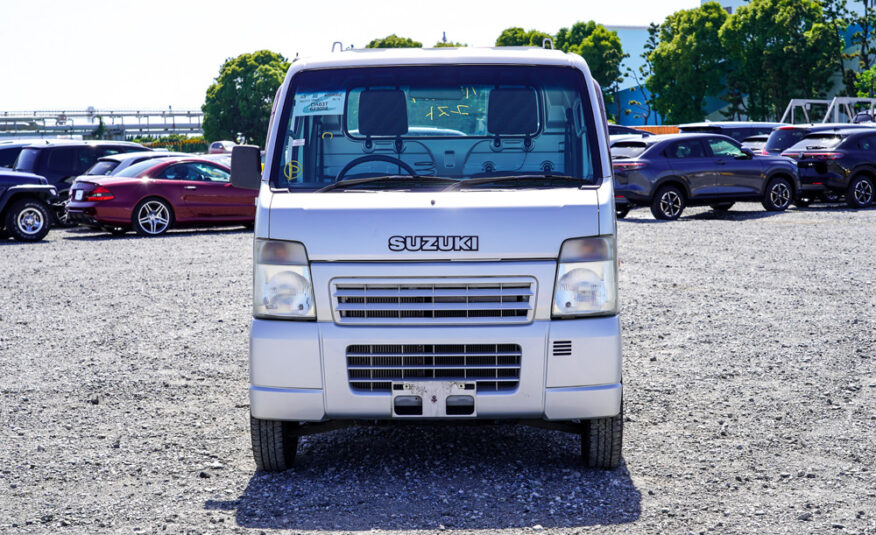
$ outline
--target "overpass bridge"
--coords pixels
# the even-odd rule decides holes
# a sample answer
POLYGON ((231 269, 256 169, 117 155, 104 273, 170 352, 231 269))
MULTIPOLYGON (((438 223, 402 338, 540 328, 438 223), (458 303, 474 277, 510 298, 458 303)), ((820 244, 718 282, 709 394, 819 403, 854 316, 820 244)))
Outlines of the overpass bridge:
POLYGON ((176 134, 193 136, 203 134, 203 113, 199 110, 118 110, 104 110, 91 107, 84 110, 45 110, 23 111, 0 111, 0 137, 65 137, 72 136, 93 137, 97 135, 102 121, 104 139, 124 140, 128 137, 151 136, 155 137, 176 134))

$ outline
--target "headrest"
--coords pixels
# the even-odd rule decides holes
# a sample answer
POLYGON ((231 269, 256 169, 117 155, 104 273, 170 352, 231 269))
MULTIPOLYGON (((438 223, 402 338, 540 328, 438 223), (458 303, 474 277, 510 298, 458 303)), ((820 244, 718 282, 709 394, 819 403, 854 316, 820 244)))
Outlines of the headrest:
POLYGON ((407 105, 405 93, 400 90, 366 90, 360 94, 358 122, 360 135, 369 136, 399 136, 408 133, 407 105))
POLYGON ((536 92, 530 88, 495 88, 490 92, 489 97, 487 120, 487 128, 490 133, 498 135, 527 135, 536 133, 538 129, 538 105, 536 92))

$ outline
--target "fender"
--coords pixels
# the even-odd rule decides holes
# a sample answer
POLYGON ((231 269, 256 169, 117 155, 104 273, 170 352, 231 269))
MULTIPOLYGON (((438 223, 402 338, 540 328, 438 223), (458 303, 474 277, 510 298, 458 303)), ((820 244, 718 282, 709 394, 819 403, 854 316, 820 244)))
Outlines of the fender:
POLYGON ((15 198, 22 195, 29 195, 37 197, 48 202, 52 202, 57 199, 57 190, 54 186, 37 184, 23 184, 21 185, 11 186, 0 194, 0 212, 15 198))

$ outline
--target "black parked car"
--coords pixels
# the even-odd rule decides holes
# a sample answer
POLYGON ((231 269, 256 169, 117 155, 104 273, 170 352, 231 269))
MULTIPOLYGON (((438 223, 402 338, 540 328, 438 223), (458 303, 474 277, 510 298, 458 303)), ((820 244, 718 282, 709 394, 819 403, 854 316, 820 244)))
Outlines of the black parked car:
POLYGON ((846 129, 834 131, 823 131, 808 135, 781 154, 796 161, 805 198, 809 199, 829 193, 836 195, 844 195, 849 206, 855 208, 865 208, 873 203, 876 190, 876 129, 846 129))
POLYGON ((714 210, 727 211, 736 201, 760 201, 767 210, 778 211, 787 209, 800 190, 800 184, 795 163, 783 157, 755 157, 751 151, 742 148, 738 142, 726 136, 703 134, 655 135, 642 140, 618 141, 611 148, 616 189, 615 193, 618 217, 624 217, 631 206, 639 205, 649 206, 655 218, 667 220, 677 219, 687 205, 710 205, 714 210))
POLYGON ((858 125, 843 123, 816 123, 814 124, 807 124, 782 126, 773 130, 762 150, 761 154, 766 155, 780 155, 782 152, 796 144, 806 136, 813 133, 828 131, 874 128, 874 125, 870 125, 864 124, 858 125))
POLYGON ((742 121, 733 121, 707 122, 698 123, 691 123, 679 125, 679 129, 681 133, 703 133, 718 134, 728 136, 740 142, 745 139, 752 136, 765 134, 769 134, 776 128, 784 125, 784 123, 754 122, 742 121))
POLYGON ((0 171, 0 239, 6 239, 10 235, 18 241, 38 241, 44 238, 49 231, 52 219, 49 204, 56 199, 56 188, 48 184, 45 178, 28 173, 22 173, 11 171, 0 171))
POLYGON ((24 147, 28 146, 35 141, 32 139, 14 139, 12 140, 4 140, 0 141, 0 168, 5 168, 9 169, 13 168, 15 162, 19 154, 24 147))
POLYGON ((60 223, 66 218, 65 204, 70 186, 75 178, 87 170, 101 157, 120 153, 150 150, 140 144, 128 142, 107 141, 39 140, 23 148, 16 159, 13 169, 17 171, 35 174, 46 178, 49 184, 54 186, 58 189, 59 200, 53 207, 60 223))

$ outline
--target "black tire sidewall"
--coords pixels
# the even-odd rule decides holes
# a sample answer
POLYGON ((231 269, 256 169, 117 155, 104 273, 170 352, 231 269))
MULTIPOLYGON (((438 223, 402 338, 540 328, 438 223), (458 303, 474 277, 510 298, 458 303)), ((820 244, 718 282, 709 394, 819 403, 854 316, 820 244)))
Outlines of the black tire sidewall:
POLYGON ((15 240, 25 242, 33 242, 42 240, 48 233, 52 224, 53 218, 48 206, 41 200, 30 198, 17 200, 13 203, 6 212, 4 219, 5 229, 15 240), (30 208, 39 210, 43 219, 43 225, 40 231, 35 234, 28 234, 21 231, 17 225, 17 220, 20 213, 24 210, 30 208))
POLYGON ((865 208, 873 204, 873 197, 876 192, 876 184, 872 178, 864 175, 858 175, 851 180, 848 187, 848 191, 846 193, 846 200, 848 205, 853 208, 865 208), (855 198, 854 191, 858 184, 865 181, 869 183, 871 191, 871 197, 869 202, 862 204, 855 198))
POLYGON ((784 178, 778 177, 779 178, 774 178, 769 181, 765 190, 762 204, 767 211, 784 211, 789 207, 794 200, 794 188, 790 181, 784 178), (783 183, 788 189, 791 194, 787 204, 784 206, 777 206, 772 200, 772 196, 771 194, 774 187, 779 183, 783 183))
POLYGON ((664 186, 658 189, 652 200, 650 208, 653 216, 659 220, 677 220, 683 212, 686 206, 686 199, 684 194, 677 186, 664 186), (681 202, 680 210, 675 216, 669 216, 663 213, 660 208, 660 200, 668 191, 674 191, 678 196, 681 202))
POLYGON ((137 235, 147 237, 154 237, 164 235, 172 228, 175 221, 175 215, 172 207, 166 200, 156 197, 151 197, 141 200, 135 207, 133 211, 131 221, 133 229, 137 235), (144 204, 153 201, 157 201, 162 203, 167 208, 169 216, 168 226, 161 232, 156 234, 147 232, 146 230, 142 228, 139 222, 138 214, 144 204))

